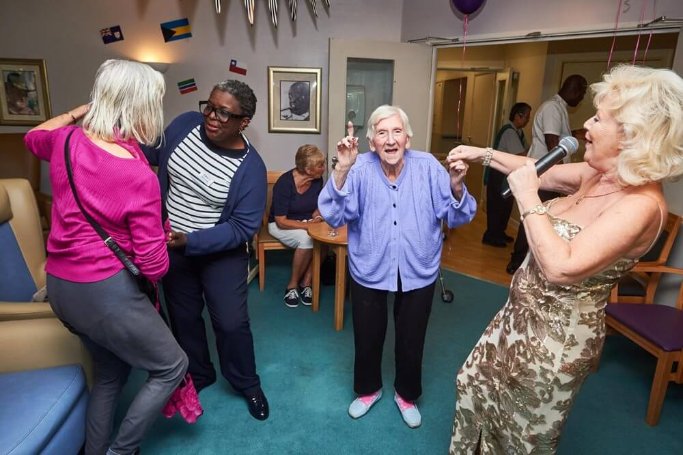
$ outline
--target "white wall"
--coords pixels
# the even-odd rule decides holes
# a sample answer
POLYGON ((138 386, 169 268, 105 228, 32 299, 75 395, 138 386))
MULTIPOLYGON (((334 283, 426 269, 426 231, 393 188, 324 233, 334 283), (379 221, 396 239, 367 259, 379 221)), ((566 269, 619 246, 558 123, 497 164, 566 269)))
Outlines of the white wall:
MULTIPOLYGON (((610 30, 614 28, 619 1, 612 0, 486 0, 482 7, 469 17, 467 36, 471 39, 480 37, 521 36, 534 31, 545 33, 556 32, 594 30, 610 30)), ((404 0, 401 36, 403 41, 431 36, 449 38, 458 37, 462 40, 464 34, 462 14, 454 8, 449 0, 404 0)), ((647 3, 646 22, 655 17, 664 16, 678 18, 683 17, 683 0, 653 0, 647 3), (652 1, 656 4, 655 15, 652 14, 652 1)), ((622 2, 622 13, 619 18, 619 27, 634 26, 640 23, 641 1, 622 2)))
MULTIPOLYGON (((180 113, 197 108, 197 102, 208 97, 211 87, 220 80, 232 78, 244 81, 252 87, 258 99, 256 115, 246 133, 265 159, 268 169, 292 169, 297 146, 313 142, 325 151, 327 145, 327 116, 328 42, 330 37, 351 39, 358 38, 389 41, 400 41, 401 3, 395 0, 332 0, 329 11, 317 1, 318 18, 314 17, 307 0, 298 1, 298 16, 295 22, 290 21, 285 0, 280 1, 279 28, 273 29, 265 0, 256 0, 254 26, 249 26, 242 0, 222 0, 222 14, 216 15, 213 1, 205 0, 58 0, 2 0, 2 15, 0 19, 0 58, 20 58, 45 59, 53 114, 61 113, 76 105, 87 102, 96 69, 108 57, 173 62, 166 74, 167 92, 164 101, 167 122, 180 113), (322 134, 276 134, 268 132, 267 111, 267 66, 322 67, 322 134), (189 17, 193 37, 164 44, 159 23, 189 17), (100 37, 100 29, 120 24, 124 37, 123 41, 104 45, 100 37), (180 96, 176 83, 192 77, 196 79, 199 91, 180 96), (247 63, 247 77, 226 71, 230 58, 247 63)), ((27 131, 27 127, 0 127, 0 132, 27 131)))

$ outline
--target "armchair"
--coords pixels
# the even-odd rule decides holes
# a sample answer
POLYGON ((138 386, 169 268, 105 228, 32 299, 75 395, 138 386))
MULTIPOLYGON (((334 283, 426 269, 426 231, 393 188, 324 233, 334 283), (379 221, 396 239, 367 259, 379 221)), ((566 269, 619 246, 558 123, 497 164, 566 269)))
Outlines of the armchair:
POLYGON ((69 332, 56 317, 47 302, 31 302, 33 294, 45 285, 45 274, 44 267, 46 258, 39 215, 34 193, 28 181, 24 179, 0 179, 0 372, 23 370, 31 368, 46 367, 75 363, 83 365, 86 372, 90 372, 90 362, 88 354, 78 338, 69 332))
POLYGON ((68 331, 56 317, 47 302, 31 302, 32 295, 45 284, 45 252, 39 215, 34 193, 28 181, 24 179, 0 179, 0 403, 0 447, 10 453, 77 453, 84 440, 85 420, 88 392, 83 369, 87 374, 91 371, 89 357, 79 338, 68 331))

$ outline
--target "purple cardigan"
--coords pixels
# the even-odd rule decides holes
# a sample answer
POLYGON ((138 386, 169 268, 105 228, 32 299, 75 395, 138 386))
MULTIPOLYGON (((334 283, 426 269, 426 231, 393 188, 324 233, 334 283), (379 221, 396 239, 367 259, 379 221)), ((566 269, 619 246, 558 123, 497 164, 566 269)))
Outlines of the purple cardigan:
POLYGON ((405 164, 397 180, 391 183, 383 173, 378 156, 373 152, 360 154, 349 172, 344 186, 340 189, 335 188, 333 176, 329 178, 318 199, 318 207, 324 219, 331 225, 337 227, 348 223, 348 241, 349 271, 356 282, 369 288, 391 291, 396 291, 399 272, 404 292, 424 287, 436 281, 440 264, 442 244, 441 220, 452 228, 470 222, 476 213, 477 203, 465 188, 461 202, 452 196, 449 173, 431 154, 406 149, 404 157, 405 164))

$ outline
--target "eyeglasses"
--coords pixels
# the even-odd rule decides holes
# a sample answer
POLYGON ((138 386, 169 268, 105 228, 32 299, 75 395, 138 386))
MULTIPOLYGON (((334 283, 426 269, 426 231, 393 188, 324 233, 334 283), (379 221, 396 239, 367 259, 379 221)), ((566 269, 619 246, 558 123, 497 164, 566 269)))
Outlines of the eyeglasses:
POLYGON ((199 111, 206 117, 210 116, 213 111, 216 117, 221 123, 225 123, 229 122, 231 118, 239 119, 248 117, 248 115, 238 114, 234 114, 227 110, 213 105, 207 101, 199 101, 199 111))

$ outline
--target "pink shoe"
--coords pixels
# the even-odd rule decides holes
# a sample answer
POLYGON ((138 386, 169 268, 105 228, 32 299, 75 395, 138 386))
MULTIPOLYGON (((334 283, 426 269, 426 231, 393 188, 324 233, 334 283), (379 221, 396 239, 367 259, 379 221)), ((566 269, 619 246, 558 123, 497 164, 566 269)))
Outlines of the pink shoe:
POLYGON ((359 418, 365 415, 370 409, 382 396, 382 391, 381 389, 376 392, 372 394, 360 396, 353 401, 349 407, 348 412, 351 417, 355 419, 359 418))
POLYGON ((418 428, 421 424, 421 415, 417 407, 414 402, 404 400, 399 394, 395 392, 394 400, 398 407, 404 421, 410 428, 418 428))

